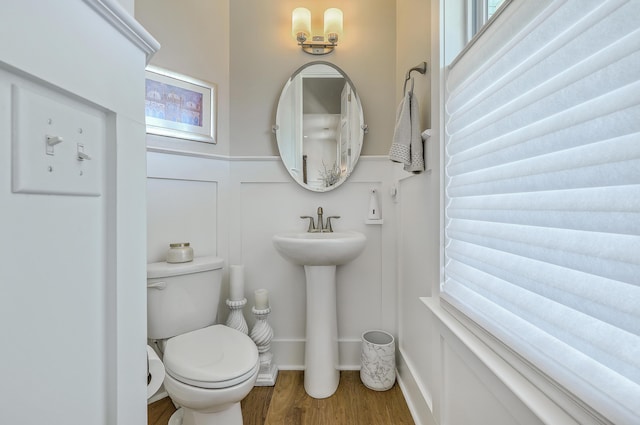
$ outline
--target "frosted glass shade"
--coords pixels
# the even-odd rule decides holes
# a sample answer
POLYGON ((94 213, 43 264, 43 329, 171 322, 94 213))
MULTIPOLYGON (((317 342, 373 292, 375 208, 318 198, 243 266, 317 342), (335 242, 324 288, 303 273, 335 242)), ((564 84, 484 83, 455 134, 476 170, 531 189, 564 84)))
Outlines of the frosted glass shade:
POLYGON ((337 34, 339 39, 343 34, 343 14, 341 10, 336 8, 328 8, 324 13, 324 34, 328 36, 330 34, 337 34))
POLYGON ((311 12, 305 8, 300 7, 293 10, 292 15, 292 34, 293 38, 297 40, 298 33, 303 33, 307 39, 309 38, 311 31, 311 12))

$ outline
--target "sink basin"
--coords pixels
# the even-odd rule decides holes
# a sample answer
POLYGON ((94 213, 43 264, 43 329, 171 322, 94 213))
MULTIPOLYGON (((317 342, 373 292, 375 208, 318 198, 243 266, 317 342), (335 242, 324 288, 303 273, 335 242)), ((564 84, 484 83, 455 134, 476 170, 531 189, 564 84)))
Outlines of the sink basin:
POLYGON ((344 231, 342 232, 316 233, 300 233, 293 232, 276 234, 273 238, 273 242, 276 249, 281 255, 295 264, 306 266, 333 266, 345 264, 358 257, 364 249, 366 238, 363 234, 353 231, 344 231))

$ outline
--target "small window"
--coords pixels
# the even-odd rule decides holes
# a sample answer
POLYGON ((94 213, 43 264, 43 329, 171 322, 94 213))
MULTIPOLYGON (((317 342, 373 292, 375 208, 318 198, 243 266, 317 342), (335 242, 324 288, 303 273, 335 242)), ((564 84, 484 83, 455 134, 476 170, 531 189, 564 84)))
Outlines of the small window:
POLYGON ((478 33, 483 26, 487 23, 505 1, 506 0, 469 0, 469 18, 471 29, 471 37, 478 33))
POLYGON ((505 0, 487 0, 487 19, 491 18, 491 16, 495 13, 498 8, 504 1, 505 0))

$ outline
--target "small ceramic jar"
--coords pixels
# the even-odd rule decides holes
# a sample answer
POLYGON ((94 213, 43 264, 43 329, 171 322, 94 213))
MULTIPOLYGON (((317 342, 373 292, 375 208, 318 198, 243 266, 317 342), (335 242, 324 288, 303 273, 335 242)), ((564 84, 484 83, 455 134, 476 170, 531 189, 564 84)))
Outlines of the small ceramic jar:
POLYGON ((166 258, 166 262, 171 263, 182 263, 192 261, 194 255, 193 248, 190 247, 190 243, 171 243, 170 248, 167 252, 166 258))

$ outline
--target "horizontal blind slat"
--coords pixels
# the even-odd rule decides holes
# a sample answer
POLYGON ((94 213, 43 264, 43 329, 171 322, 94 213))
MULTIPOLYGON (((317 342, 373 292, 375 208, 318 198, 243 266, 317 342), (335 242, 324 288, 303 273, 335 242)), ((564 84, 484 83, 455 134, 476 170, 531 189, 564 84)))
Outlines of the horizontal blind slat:
MULTIPOLYGON (((493 144, 495 139, 521 140, 535 137, 540 134, 545 134, 571 127, 602 117, 610 115, 611 126, 620 125, 627 125, 624 114, 618 115, 617 112, 632 108, 640 104, 640 83, 637 81, 614 91, 572 106, 568 109, 543 117, 535 122, 527 118, 528 122, 519 121, 517 127, 511 118, 504 120, 504 125, 494 125, 489 128, 466 137, 460 137, 448 130, 450 140, 445 151, 452 156, 488 142, 493 144)), ((633 121, 634 114, 630 117, 633 121)))
POLYGON ((453 219, 447 219, 445 235, 449 239, 462 241, 538 260, 603 277, 640 286, 640 237, 633 235, 578 231, 568 229, 550 228, 542 228, 534 226, 453 219))
MULTIPOLYGON (((490 126, 494 126, 505 118, 515 120, 527 118, 531 121, 538 121, 542 116, 552 115, 555 111, 568 108, 560 100, 574 104, 579 104, 630 83, 635 80, 636 72, 633 66, 640 54, 640 29, 611 46, 606 46, 607 55, 592 54, 581 63, 549 69, 549 65, 544 61, 497 91, 492 91, 476 98, 472 104, 467 105, 462 109, 453 109, 457 111, 451 115, 447 124, 451 133, 460 135, 459 137, 474 135, 490 126), (552 71, 552 78, 538 83, 538 76, 552 71)), ((557 56, 566 57, 560 52, 556 52, 557 56)))
MULTIPOLYGON (((640 131, 640 104, 602 116, 590 118, 574 125, 568 125, 558 120, 554 125, 542 131, 533 131, 532 127, 525 131, 517 132, 480 142, 464 150, 457 150, 454 156, 449 158, 448 167, 449 173, 454 175, 459 173, 458 169, 462 167, 466 170, 473 170, 481 166, 494 166, 572 148, 631 135, 636 138, 640 131)), ((542 126, 535 129, 542 130, 542 126)))
POLYGON ((457 209, 453 207, 448 210, 448 217, 452 219, 469 220, 481 222, 488 222, 534 226, 540 228, 558 228, 591 232, 630 234, 640 237, 640 212, 630 213, 605 211, 601 212, 587 212, 537 211, 512 210, 508 209, 492 210, 484 208, 475 210, 463 209, 457 209))
POLYGON ((584 187, 598 187, 640 184, 640 134, 633 134, 610 140, 584 145, 569 149, 496 165, 489 157, 478 158, 448 172, 448 193, 452 196, 472 196, 480 194, 488 195, 494 193, 539 191, 565 189, 584 187), (487 183, 492 184, 486 188, 487 183))
POLYGON ((511 193, 479 196, 459 197, 452 199, 448 211, 467 211, 472 214, 481 210, 518 212, 518 211, 550 213, 561 212, 617 212, 636 213, 640 212, 640 197, 634 195, 640 194, 640 185, 627 185, 615 187, 601 187, 578 189, 570 191, 561 190, 555 191, 511 193))
POLYGON ((525 257, 467 243, 463 241, 452 241, 447 251, 446 261, 453 260, 468 265, 480 271, 490 274, 533 293, 570 307, 575 310, 640 336, 640 322, 636 319, 640 313, 640 287, 627 284, 618 281, 600 278, 579 270, 575 270, 525 257), (613 291, 617 294, 614 298, 610 295, 613 291))
POLYGON ((490 172, 478 176, 480 181, 474 181, 473 176, 454 177, 450 179, 450 186, 447 190, 447 195, 451 197, 489 195, 505 193, 532 192, 551 190, 567 190, 594 187, 613 187, 630 185, 630 192, 637 192, 635 186, 639 181, 637 177, 640 161, 636 159, 614 163, 596 164, 576 169, 550 171, 546 173, 531 173, 509 176, 501 178, 490 172))
POLYGON ((466 288, 507 310, 581 352, 588 354, 596 360, 640 385, 640 337, 596 318, 512 284, 493 275, 473 268, 466 263, 452 262, 450 279, 460 283, 466 288))

